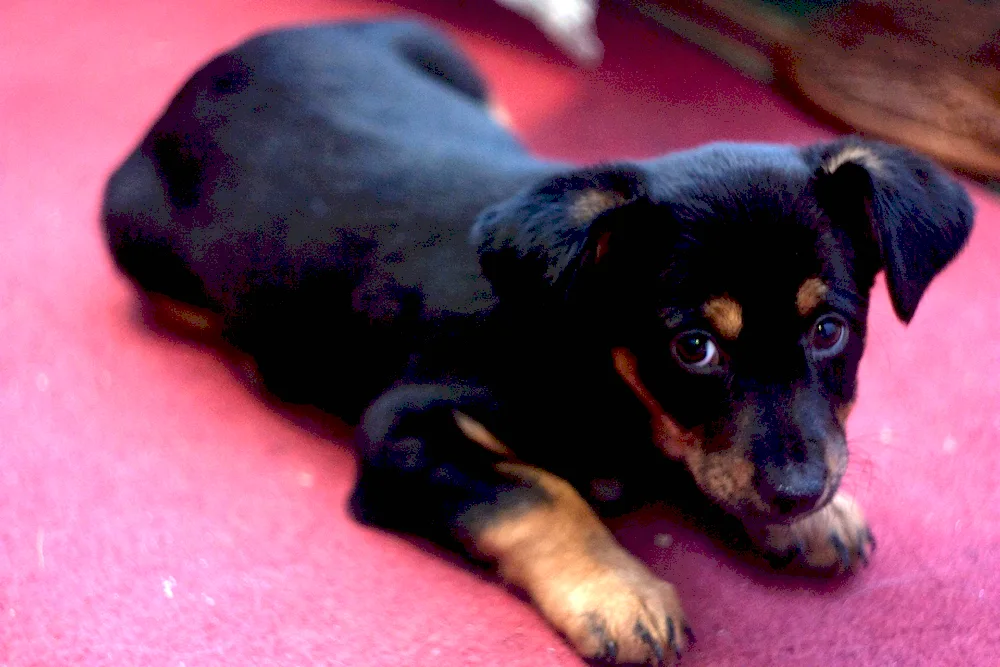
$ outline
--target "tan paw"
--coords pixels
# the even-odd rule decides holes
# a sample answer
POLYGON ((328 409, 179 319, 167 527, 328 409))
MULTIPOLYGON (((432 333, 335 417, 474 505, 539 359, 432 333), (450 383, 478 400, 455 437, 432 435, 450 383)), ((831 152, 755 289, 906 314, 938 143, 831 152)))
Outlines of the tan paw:
POLYGON ((792 561, 811 569, 844 572, 854 570, 859 564, 867 565, 876 544, 863 513, 855 500, 843 493, 836 495, 823 509, 791 524, 768 526, 765 530, 764 545, 771 553, 789 555, 792 561))
POLYGON ((673 665, 690 642, 691 634, 675 588, 654 575, 645 565, 623 549, 571 485, 550 473, 518 463, 500 463, 497 470, 533 485, 545 494, 546 500, 495 515, 490 522, 473 532, 477 552, 496 560, 501 578, 525 590, 549 622, 569 640, 580 655, 592 661, 617 665, 634 664, 673 665))
POLYGON ((657 578, 640 564, 591 572, 584 578, 576 579, 577 573, 568 572, 565 577, 555 577, 543 591, 536 590, 536 600, 546 616, 569 640, 583 657, 605 664, 632 664, 673 665, 687 647, 691 634, 677 594, 672 585, 657 578))

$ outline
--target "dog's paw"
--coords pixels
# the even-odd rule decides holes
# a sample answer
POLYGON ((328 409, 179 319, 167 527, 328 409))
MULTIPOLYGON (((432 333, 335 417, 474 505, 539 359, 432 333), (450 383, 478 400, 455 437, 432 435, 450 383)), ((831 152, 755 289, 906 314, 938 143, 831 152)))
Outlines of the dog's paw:
POLYGON ((693 638, 674 587, 658 578, 645 565, 621 547, 586 502, 569 483, 542 470, 517 463, 499 463, 498 470, 541 488, 547 496, 547 501, 519 508, 517 512, 494 517, 486 526, 473 532, 478 553, 496 560, 501 578, 527 592, 547 620, 568 639, 580 655, 594 663, 617 665, 635 664, 673 665, 693 638))
POLYGON ((789 564, 793 563, 814 570, 841 573, 855 570, 860 565, 867 565, 876 545, 863 513, 855 500, 846 494, 837 494, 823 509, 791 524, 767 526, 762 542, 769 553, 784 558, 789 564))
POLYGON ((636 563, 637 567, 619 567, 588 573, 587 577, 574 581, 571 573, 555 576, 551 582, 550 594, 541 606, 551 622, 566 636, 580 654, 594 664, 626 665, 631 664, 674 665, 693 637, 674 587, 636 563))

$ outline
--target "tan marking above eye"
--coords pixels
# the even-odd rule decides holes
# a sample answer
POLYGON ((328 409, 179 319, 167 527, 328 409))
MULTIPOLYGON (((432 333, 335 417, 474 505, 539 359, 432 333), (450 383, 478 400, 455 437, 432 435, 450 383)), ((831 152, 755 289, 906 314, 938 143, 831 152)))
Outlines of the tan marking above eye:
POLYGON ((862 167, 874 173, 879 171, 882 167, 881 159, 870 149, 859 146, 848 146, 839 153, 830 157, 824 165, 825 172, 832 174, 847 163, 852 163, 862 167))
POLYGON ((818 306, 829 291, 828 286, 819 278, 813 277, 805 280, 800 287, 796 295, 796 308, 800 315, 807 316, 818 306))
POLYGON ((743 327, 742 310, 740 304, 728 297, 719 297, 709 300, 703 307, 703 313, 708 318, 719 333, 725 338, 735 340, 739 335, 743 327))
POLYGON ((513 452, 505 445, 501 442, 484 426, 479 422, 457 410, 453 412, 453 417, 458 427, 466 437, 488 450, 507 458, 513 457, 513 452))
POLYGON ((605 212, 625 203, 625 198, 618 192, 592 189, 580 193, 570 207, 570 216, 573 221, 580 224, 588 224, 605 212))

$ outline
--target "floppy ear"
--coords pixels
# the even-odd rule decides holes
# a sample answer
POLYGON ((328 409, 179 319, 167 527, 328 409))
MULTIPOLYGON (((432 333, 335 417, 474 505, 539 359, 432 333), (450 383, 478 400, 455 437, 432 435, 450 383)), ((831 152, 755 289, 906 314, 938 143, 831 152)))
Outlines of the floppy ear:
POLYGON ((845 229, 855 241, 857 259, 869 265, 872 279, 878 270, 884 270, 894 310, 903 323, 910 321, 924 292, 932 280, 962 249, 972 228, 974 211, 967 193, 954 179, 928 160, 899 147, 853 137, 804 149, 806 162, 815 167, 815 193, 820 204, 835 224, 845 229))
POLYGON ((552 178, 482 212, 473 229, 473 240, 478 244, 481 266, 496 289, 525 291, 568 283, 580 268, 597 261, 605 246, 601 226, 595 223, 609 214, 647 200, 645 178, 637 166, 622 165, 592 168, 552 178))

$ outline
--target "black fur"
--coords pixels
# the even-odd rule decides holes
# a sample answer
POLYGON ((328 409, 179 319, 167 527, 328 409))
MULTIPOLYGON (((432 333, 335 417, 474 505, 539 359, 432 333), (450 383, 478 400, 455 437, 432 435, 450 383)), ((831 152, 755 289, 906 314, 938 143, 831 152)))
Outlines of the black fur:
POLYGON ((459 410, 482 424, 522 460, 562 476, 587 496, 598 479, 616 479, 640 500, 664 498, 669 461, 652 441, 649 413, 614 369, 612 348, 631 350, 651 393, 680 428, 700 433, 708 453, 737 448, 756 469, 753 484, 767 508, 725 498, 713 499, 748 523, 786 520, 823 502, 838 479, 823 456, 844 443, 836 413, 854 399, 857 366, 863 352, 870 289, 877 271, 885 269, 897 314, 908 322, 931 279, 957 254, 971 229, 973 211, 963 190, 929 162, 897 147, 849 138, 811 147, 717 144, 652 160, 581 169, 537 160, 488 116, 485 87, 469 64, 435 32, 411 23, 356 23, 278 31, 252 40, 210 62, 187 83, 108 185, 104 217, 110 246, 121 269, 141 288, 220 313, 226 338, 255 357, 267 386, 282 399, 310 403, 359 423, 361 474, 351 505, 361 519, 465 546, 471 530, 515 506, 539 501, 539 490, 501 475, 494 467, 499 455, 469 442, 453 418, 459 410), (735 341, 721 338, 705 318, 704 303, 723 295, 741 304, 744 326, 735 341), (683 366, 675 352, 686 331, 705 331, 721 353, 707 371, 683 366), (810 347, 817 318, 831 313, 847 324, 844 351, 825 358, 810 347), (820 277, 830 291, 809 318, 796 312, 796 292, 809 277, 820 277))

